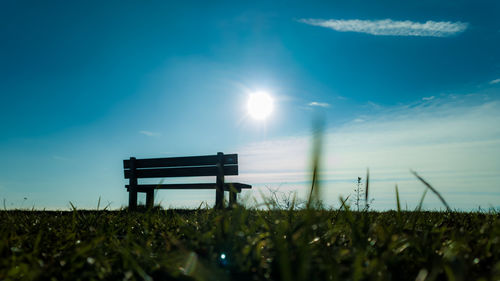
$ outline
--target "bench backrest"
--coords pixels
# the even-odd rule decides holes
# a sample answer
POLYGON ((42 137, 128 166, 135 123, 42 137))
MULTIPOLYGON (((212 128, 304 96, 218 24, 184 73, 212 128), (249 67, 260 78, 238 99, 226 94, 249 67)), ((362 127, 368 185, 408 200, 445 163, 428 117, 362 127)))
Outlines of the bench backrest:
POLYGON ((220 175, 218 167, 222 167, 222 171, 224 175, 238 175, 238 159, 237 154, 219 154, 217 155, 196 156, 186 157, 154 158, 148 159, 137 159, 133 158, 123 161, 124 167, 124 174, 126 179, 141 178, 174 177, 214 176, 220 175))

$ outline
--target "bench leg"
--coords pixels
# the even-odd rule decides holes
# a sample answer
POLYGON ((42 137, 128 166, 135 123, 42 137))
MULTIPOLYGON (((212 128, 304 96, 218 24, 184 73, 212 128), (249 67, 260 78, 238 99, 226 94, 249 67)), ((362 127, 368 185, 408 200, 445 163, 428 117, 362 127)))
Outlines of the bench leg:
POLYGON ((224 169, 223 171, 224 165, 224 155, 222 152, 218 152, 217 155, 217 161, 216 168, 217 166, 216 185, 216 192, 215 209, 223 209, 224 207, 224 169))
POLYGON ((229 203, 230 207, 233 207, 233 205, 237 204, 237 193, 231 190, 229 194, 229 203))
POLYGON ((222 192, 219 188, 217 189, 216 190, 216 196, 215 209, 223 209, 223 205, 224 195, 223 190, 222 192))
POLYGON ((133 188, 129 189, 129 210, 136 210, 137 206, 137 190, 136 192, 133 188))
POLYGON ((152 209, 154 206, 154 190, 150 190, 146 192, 146 206, 148 209, 152 209))

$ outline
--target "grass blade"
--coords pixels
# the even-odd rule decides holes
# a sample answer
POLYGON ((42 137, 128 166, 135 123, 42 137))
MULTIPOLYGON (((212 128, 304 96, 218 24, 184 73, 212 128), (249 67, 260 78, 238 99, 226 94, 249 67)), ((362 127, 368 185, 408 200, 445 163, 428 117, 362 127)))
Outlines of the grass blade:
POLYGON ((424 185, 426 185, 428 189, 430 189, 433 193, 437 195, 446 208, 448 212, 451 212, 451 209, 447 203, 438 191, 434 188, 426 181, 415 172, 416 171, 411 170, 411 171, 415 177, 416 176, 424 185))
POLYGON ((323 123, 321 119, 315 123, 314 130, 313 153, 313 159, 312 163, 313 167, 313 171, 311 187, 307 204, 307 208, 309 209, 314 200, 319 201, 319 191, 318 176, 320 160, 323 132, 323 123))
POLYGON ((397 204, 397 209, 399 215, 401 211, 400 201, 398 189, 397 183, 395 187, 396 196, 397 204))
POLYGON ((341 197, 340 196, 341 206, 339 208, 339 212, 343 207, 345 211, 346 209, 346 201, 347 203, 349 198, 350 196, 351 195, 347 196, 345 200, 341 197))
POLYGON ((429 189, 425 189, 420 200, 416 210, 416 213, 420 212, 422 208, 424 199, 428 190, 429 189))
POLYGON ((400 222, 402 221, 401 216, 402 218, 401 209, 400 200, 399 195, 398 186, 396 183, 395 188, 396 195, 397 209, 397 226, 401 228, 403 227, 403 224, 400 222))
POLYGON ((425 196, 428 191, 428 189, 425 189, 423 193, 419 203, 416 209, 412 215, 412 232, 414 232, 416 228, 417 222, 420 216, 420 214, 425 196))
POLYGON ((365 207, 366 211, 368 210, 369 206, 368 202, 369 188, 369 169, 367 168, 366 182, 365 195, 365 207))

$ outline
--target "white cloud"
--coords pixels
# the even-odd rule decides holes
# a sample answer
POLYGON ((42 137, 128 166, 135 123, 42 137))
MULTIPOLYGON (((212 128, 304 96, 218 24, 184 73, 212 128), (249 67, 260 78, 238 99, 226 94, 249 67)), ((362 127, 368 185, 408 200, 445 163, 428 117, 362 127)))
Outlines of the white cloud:
MULTIPOLYGON (((414 169, 440 191, 452 208, 473 209, 480 205, 486 207, 500 200, 500 193, 497 188, 500 183, 500 129, 497 125, 500 121, 500 101, 479 102, 459 96, 455 99, 437 99, 414 106, 402 106, 385 110, 380 114, 364 117, 364 122, 353 122, 325 132, 322 160, 323 199, 330 204, 338 203, 338 195, 346 196, 352 193, 356 177, 366 174, 366 168, 370 167, 371 189, 375 208, 381 209, 394 208, 394 185, 399 184, 401 199, 412 208, 417 204, 424 186, 409 173, 409 169, 414 169)), ((311 136, 298 136, 251 144, 239 149, 240 171, 239 181, 254 184, 253 194, 259 194, 259 190, 265 192, 264 186, 276 187, 280 186, 294 190, 304 197, 307 193, 310 177, 311 136)), ((443 207, 436 198, 429 194, 424 201, 429 209, 443 207)))
POLYGON ((469 23, 442 21, 427 21, 423 23, 408 21, 395 21, 390 19, 378 20, 361 20, 357 19, 347 20, 331 19, 327 20, 319 19, 301 19, 298 21, 306 24, 328 28, 342 32, 357 32, 375 35, 409 36, 418 36, 445 37, 452 36, 465 31, 469 23))
POLYGON ((423 97, 422 100, 425 101, 429 101, 434 99, 435 97, 436 96, 432 96, 428 97, 423 97))
POLYGON ((495 79, 489 82, 489 84, 495 84, 500 83, 500 78, 496 79, 495 79))
POLYGON ((144 130, 140 130, 142 131, 139 131, 139 133, 149 137, 154 137, 159 136, 162 134, 155 132, 148 131, 144 130))
POLYGON ((308 106, 319 107, 327 108, 330 107, 330 104, 322 102, 310 102, 308 105, 308 106))

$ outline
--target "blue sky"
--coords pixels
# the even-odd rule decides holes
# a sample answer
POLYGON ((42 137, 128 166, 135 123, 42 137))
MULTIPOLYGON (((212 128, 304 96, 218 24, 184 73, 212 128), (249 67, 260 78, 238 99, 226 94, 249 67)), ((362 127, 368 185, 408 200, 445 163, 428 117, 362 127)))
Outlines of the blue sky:
MULTIPOLYGON (((255 186, 243 196, 256 197, 268 187, 305 194, 308 177, 312 120, 319 114, 326 120, 323 162, 323 199, 330 204, 337 204, 339 196, 351 195, 356 176, 363 176, 367 167, 372 170, 374 208, 394 208, 394 184, 398 184, 408 206, 414 206, 424 188, 407 172, 413 168, 437 187, 455 208, 499 207, 500 198, 500 130, 496 127, 500 119, 500 3, 493 1, 380 1, 274 2, 164 2, 69 2, 5 1, 0 4, 0 151, 0 199, 5 199, 7 207, 67 208, 69 200, 83 209, 95 206, 99 197, 116 209, 126 203, 121 159, 131 157, 155 157, 212 154, 218 151, 240 154, 240 176, 235 179, 255 186), (251 120, 246 110, 248 94, 257 91, 266 91, 275 99, 275 111, 264 121, 251 120)), ((160 191, 157 198, 166 206, 198 206, 203 200, 213 204, 213 191, 160 191)), ((428 194, 426 208, 440 208, 439 202, 428 194)))

